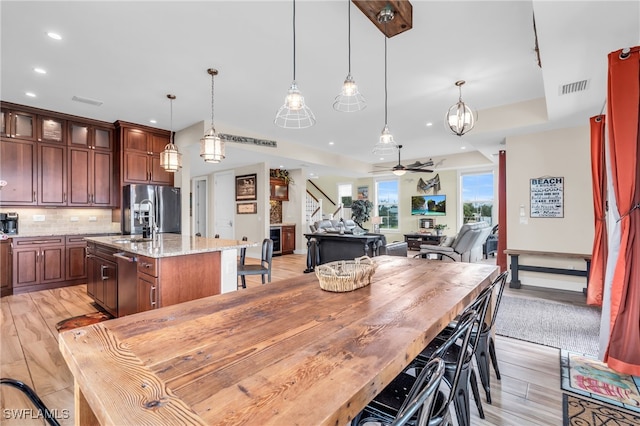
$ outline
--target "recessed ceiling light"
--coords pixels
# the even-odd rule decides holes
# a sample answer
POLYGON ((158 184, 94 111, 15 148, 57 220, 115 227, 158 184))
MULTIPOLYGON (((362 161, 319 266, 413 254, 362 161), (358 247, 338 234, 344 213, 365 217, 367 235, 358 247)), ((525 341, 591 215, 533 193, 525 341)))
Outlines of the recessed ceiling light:
POLYGON ((149 122, 153 124, 156 124, 157 122, 158 121, 154 119, 150 119, 149 122))
POLYGON ((434 124, 431 122, 427 122, 426 125, 428 127, 432 126, 434 124))
POLYGON ((462 150, 466 150, 466 146, 461 146, 460 150, 461 149, 462 150))
POLYGON ((40 74, 45 74, 48 72, 45 69, 37 67, 33 68, 33 71, 40 74))
POLYGON ((279 168, 282 169, 284 168, 284 165, 279 165, 279 168))
POLYGON ((380 157, 380 161, 383 161, 384 159, 384 157, 380 157))
POLYGON ((55 40, 60 40, 62 39, 61 35, 58 34, 53 32, 46 32, 47 36, 55 40))
POLYGON ((25 95, 29 97, 36 97, 36 94, 31 92, 25 92, 25 95))
POLYGON ((330 141, 329 144, 330 145, 334 145, 334 141, 330 141))

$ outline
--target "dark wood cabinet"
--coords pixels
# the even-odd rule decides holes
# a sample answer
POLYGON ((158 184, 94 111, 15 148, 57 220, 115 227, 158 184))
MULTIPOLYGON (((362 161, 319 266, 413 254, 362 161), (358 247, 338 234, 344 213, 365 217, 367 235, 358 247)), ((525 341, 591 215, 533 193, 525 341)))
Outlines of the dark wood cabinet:
POLYGON ((7 108, 2 108, 1 111, 0 136, 8 138, 27 140, 36 141, 37 118, 35 113, 28 112, 7 108))
POLYGON ((270 180, 270 199, 272 200, 289 201, 288 192, 288 185, 284 179, 272 178, 270 180))
POLYGON ((174 182, 174 175, 160 167, 160 154, 170 140, 170 132, 117 121, 116 125, 119 138, 121 169, 121 180, 123 185, 130 184, 155 184, 172 186, 174 182))
POLYGON ((66 259, 66 280, 71 280, 86 279, 88 276, 87 272, 86 251, 86 242, 83 236, 66 236, 66 251, 65 255, 66 259))
POLYGON ((14 291, 22 287, 30 287, 57 282, 65 281, 65 242, 64 237, 51 237, 47 238, 29 237, 24 238, 13 238, 13 244, 12 258, 13 268, 13 278, 12 282, 14 291))
POLYGON ((158 301, 159 285, 157 263, 156 259, 139 256, 138 261, 138 274, 137 278, 138 304, 138 312, 148 311, 159 307, 158 301))
POLYGON ((12 294, 12 264, 11 260, 12 258, 11 239, 6 240, 0 240, 0 297, 3 297, 12 294))
POLYGON ((94 300, 99 305, 114 317, 118 316, 117 310, 118 304, 118 267, 113 255, 116 250, 93 244, 87 245, 87 261, 88 275, 87 292, 94 300))
POLYGON ((113 150, 113 129, 106 127, 93 124, 76 122, 69 122, 69 132, 68 145, 73 147, 112 152, 113 150))
POLYGON ((37 204, 43 206, 67 206, 67 190, 66 147, 58 145, 44 144, 37 144, 38 156, 38 189, 37 204))
POLYGON ((68 206, 73 207, 83 207, 87 206, 102 207, 113 207, 117 205, 115 193, 115 181, 113 167, 113 153, 73 147, 68 147, 68 177, 68 206))
POLYGON ((420 245, 438 245, 447 237, 442 235, 434 235, 419 233, 413 234, 405 234, 404 237, 407 244, 409 250, 420 250, 420 245))
POLYGON ((282 254, 292 254, 295 249, 295 225, 284 225, 280 228, 282 229, 281 236, 281 246, 282 254))
POLYGON ((37 123, 38 123, 37 130, 37 141, 54 144, 59 144, 63 145, 66 144, 66 120, 62 118, 48 115, 38 116, 37 123))
POLYGON ((12 205, 21 206, 36 205, 37 201, 37 155, 36 144, 33 142, 9 139, 3 138, 0 142, 0 167, 2 179, 8 183, 0 192, 0 205, 12 205))

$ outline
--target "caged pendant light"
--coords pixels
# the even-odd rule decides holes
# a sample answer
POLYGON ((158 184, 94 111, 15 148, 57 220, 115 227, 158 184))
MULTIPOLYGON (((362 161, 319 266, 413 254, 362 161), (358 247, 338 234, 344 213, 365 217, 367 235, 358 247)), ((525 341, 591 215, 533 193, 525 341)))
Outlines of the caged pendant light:
POLYGON ((341 93, 336 97, 333 106, 334 109, 341 112, 355 112, 365 109, 367 105, 365 99, 360 93, 357 85, 351 74, 351 5, 351 1, 347 0, 348 8, 348 73, 342 87, 341 93))
POLYGON ((206 71, 211 77, 211 127, 200 141, 200 155, 206 163, 220 163, 225 157, 225 145, 223 140, 219 136, 215 129, 214 122, 214 77, 219 74, 217 69, 210 68, 206 71))
POLYGON ((278 126, 284 128, 299 129, 311 127, 316 123, 315 117, 310 108, 305 105, 304 98, 298 88, 296 81, 296 51, 295 0, 293 0, 293 80, 286 96, 284 105, 278 111, 274 123, 278 126))
POLYGON ((456 135, 461 136, 473 129, 475 124, 476 118, 470 107, 462 101, 461 91, 461 87, 465 84, 465 80, 458 80, 455 84, 459 89, 459 100, 457 103, 450 107, 445 117, 445 124, 456 135))
MULTIPOLYGON (((385 45, 385 60, 384 62, 385 66, 384 71, 385 81, 384 85, 385 99, 385 104, 384 108, 385 112, 385 124, 379 139, 379 141, 372 150, 373 154, 381 156, 385 156, 393 154, 398 148, 394 140, 393 135, 389 132, 387 117, 387 73, 387 41, 386 30, 384 35, 385 45)), ((385 30, 386 28, 386 23, 393 19, 393 10, 386 8, 379 13, 378 17, 379 21, 385 23, 385 30)))
POLYGON ((182 166, 182 154, 177 149, 173 142, 174 140, 174 135, 172 123, 173 119, 173 112, 172 106, 173 102, 176 98, 176 96, 168 93, 167 97, 170 101, 170 118, 171 128, 170 143, 166 145, 160 156, 160 165, 166 172, 177 172, 182 166))

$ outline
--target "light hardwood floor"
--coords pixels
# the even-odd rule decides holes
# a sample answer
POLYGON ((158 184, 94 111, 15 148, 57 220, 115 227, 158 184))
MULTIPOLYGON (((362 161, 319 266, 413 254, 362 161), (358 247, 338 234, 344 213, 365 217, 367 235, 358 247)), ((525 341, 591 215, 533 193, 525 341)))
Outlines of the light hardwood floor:
MULTIPOLYGON (((86 286, 80 285, 58 289, 5 297, 1 299, 0 327, 1 331, 0 371, 2 377, 9 377, 23 381, 34 389, 50 410, 55 410, 60 424, 73 424, 73 379, 58 349, 56 323, 69 317, 97 311, 86 294, 86 286)), ((562 425, 562 417, 559 362, 559 350, 499 336, 495 339, 502 380, 497 382, 493 369, 491 381, 493 405, 487 404, 481 391, 486 418, 479 419, 473 400, 471 409, 473 425, 562 425)), ((0 385, 1 400, 0 425, 17 425, 44 424, 43 420, 13 419, 15 412, 9 410, 31 408, 31 404, 18 390, 0 385)), ((274 258, 272 275, 274 281, 299 275, 305 267, 306 259, 305 255, 288 255, 274 258)), ((534 297, 546 297, 567 300, 577 304, 584 303, 582 295, 534 290, 511 290, 534 297)), ((261 285, 259 276, 247 277, 248 288, 261 285)))

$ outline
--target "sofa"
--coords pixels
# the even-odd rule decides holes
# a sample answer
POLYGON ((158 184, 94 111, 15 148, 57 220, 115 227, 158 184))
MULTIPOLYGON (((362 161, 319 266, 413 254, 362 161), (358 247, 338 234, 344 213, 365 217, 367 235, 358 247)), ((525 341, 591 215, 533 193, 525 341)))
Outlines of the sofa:
POLYGON ((487 222, 475 222, 465 224, 461 227, 459 232, 454 238, 445 240, 444 244, 438 245, 420 245, 420 252, 417 256, 426 258, 430 255, 442 260, 449 260, 461 262, 473 263, 478 262, 483 259, 483 247, 484 243, 491 232, 492 228, 487 222))
MULTIPOLYGON (((380 239, 377 243, 376 251, 378 255, 386 255, 407 257, 408 249, 407 243, 403 241, 398 241, 387 243, 386 238, 383 234, 379 234, 369 233, 350 219, 344 220, 322 220, 310 225, 311 233, 340 233, 340 229, 344 229, 344 234, 356 234, 379 235, 380 239)), ((345 259, 357 257, 359 256, 350 257, 350 253, 345 259)), ((374 252, 370 252, 368 256, 373 256, 374 252)))

